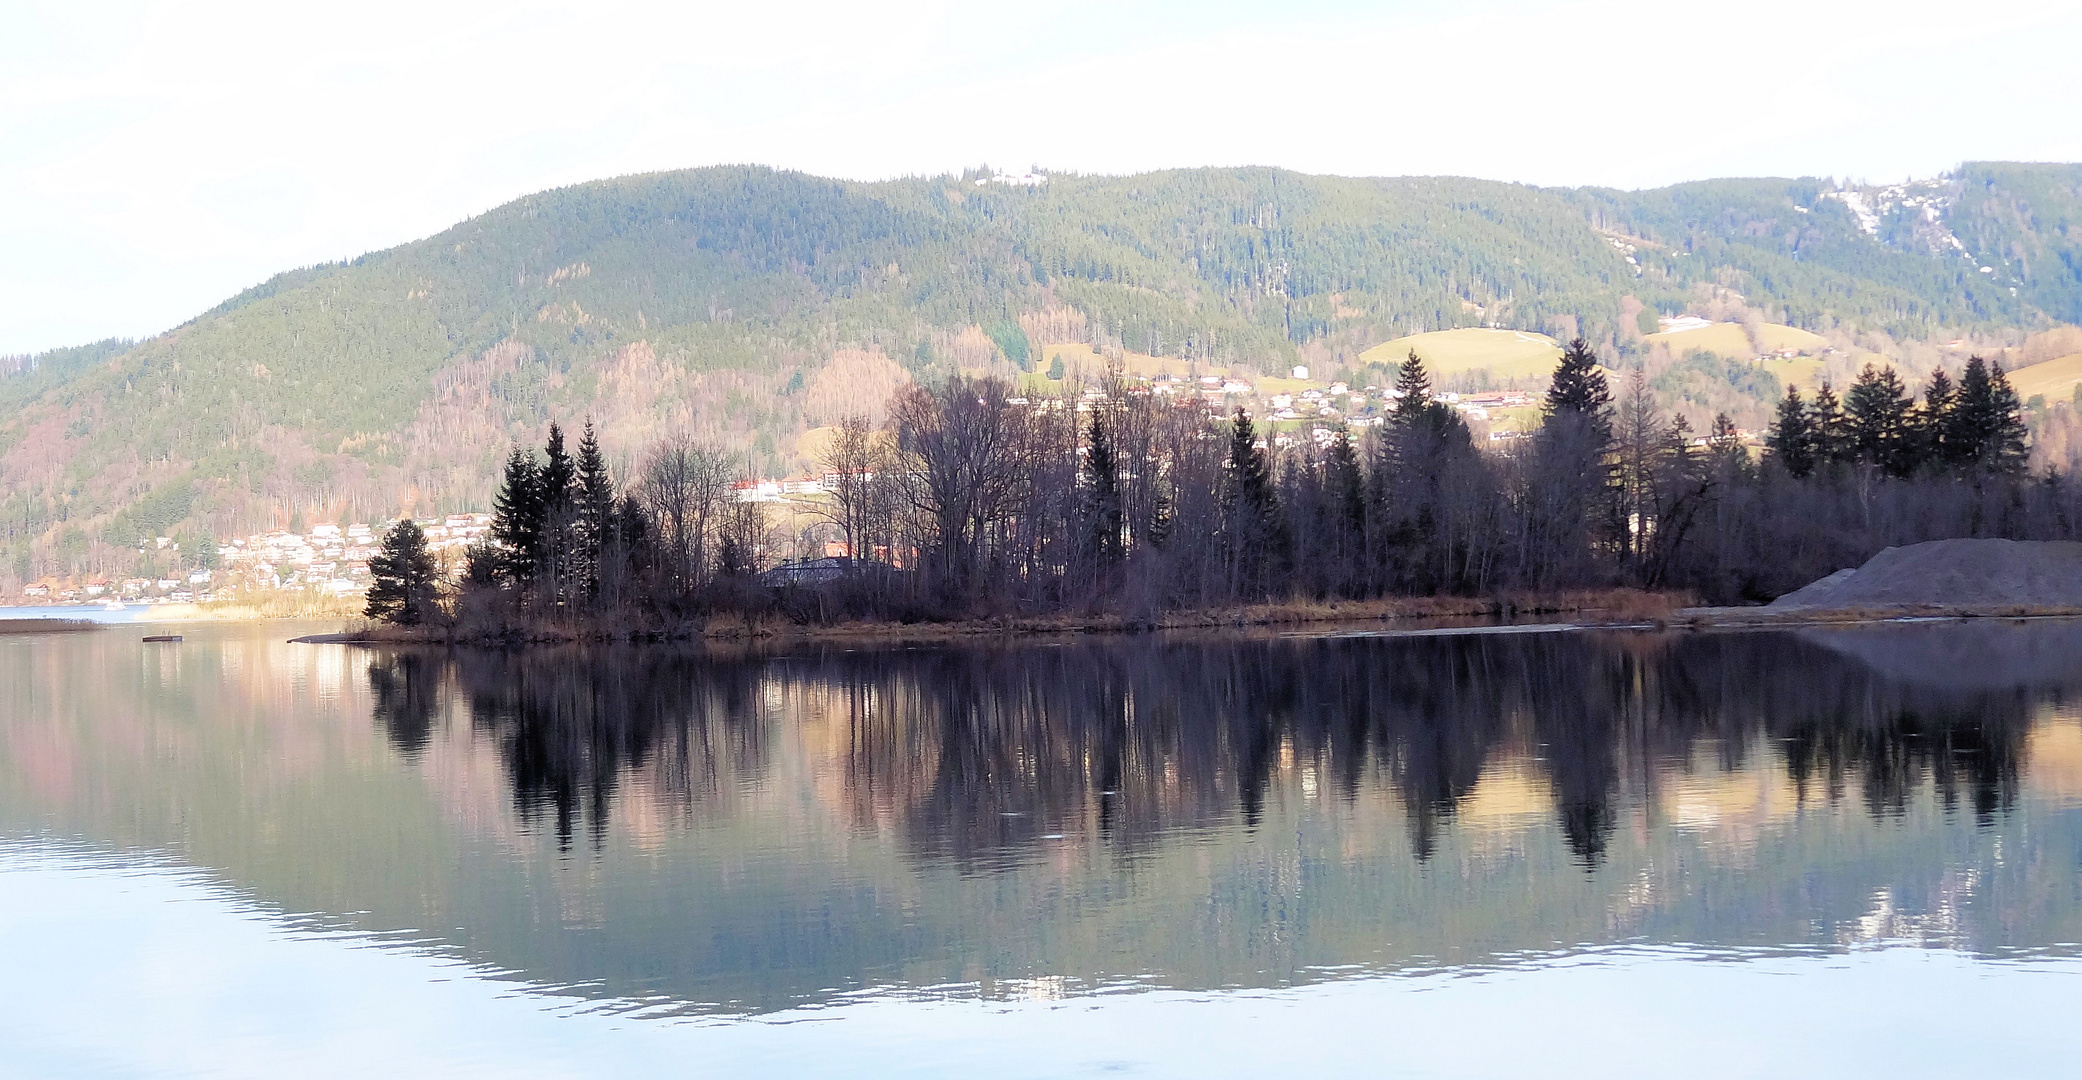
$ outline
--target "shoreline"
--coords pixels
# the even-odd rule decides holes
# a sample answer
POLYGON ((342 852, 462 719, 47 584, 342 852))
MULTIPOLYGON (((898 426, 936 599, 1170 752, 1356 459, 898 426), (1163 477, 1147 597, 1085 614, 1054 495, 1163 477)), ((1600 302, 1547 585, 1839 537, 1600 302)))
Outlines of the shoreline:
MULTIPOLYGON (((1341 625, 1350 629, 1365 624, 1456 619, 1479 620, 1524 620, 1530 617, 1605 613, 1614 624, 1671 617, 1688 597, 1624 590, 1490 598, 1428 597, 1347 601, 1270 603, 1172 612, 1142 619, 1112 614, 995 617, 934 622, 846 622, 819 625, 739 615, 719 615, 669 628, 608 632, 584 625, 507 627, 488 632, 458 632, 455 628, 376 626, 293 639, 298 643, 429 645, 468 647, 513 647, 533 645, 778 640, 889 642, 939 642, 994 637, 1058 637, 1205 630, 1275 630, 1285 627, 1341 625)), ((1553 625, 1525 621, 1490 625, 1553 625)))
MULTIPOLYGON (((2019 605, 1909 605, 1846 609, 1685 606, 1686 596, 1622 590, 1490 598, 1390 598, 1362 601, 1268 603, 1174 612, 1141 620, 1113 614, 1000 617, 917 623, 858 621, 817 625, 739 615, 712 616, 669 627, 616 632, 583 625, 504 627, 493 631, 461 632, 452 627, 362 626, 289 639, 290 643, 501 648, 587 644, 751 643, 791 641, 876 644, 938 643, 995 638, 1056 638, 1202 631, 1251 636, 1392 637, 1614 630, 1759 630, 1976 619, 2082 618, 2082 607, 2019 605)), ((251 610, 182 613, 185 617, 109 621, 44 617, 8 619, 0 608, 0 635, 71 633, 170 622, 307 622, 327 617, 265 613, 251 610)))
POLYGON ((1973 619, 2029 619, 2082 617, 2082 608, 2064 606, 2005 605, 1904 605, 1883 607, 1832 609, 1781 609, 1776 611, 1764 606, 1749 608, 1697 608, 1680 611, 1672 626, 1697 629, 1768 629, 1778 627, 1853 625, 1887 622, 1949 621, 1973 619))
POLYGON ((1634 602, 1564 606, 1554 597, 1535 607, 1506 600, 1420 598, 1316 605, 1256 605, 1178 613, 1143 621, 1116 616, 973 619, 939 623, 845 623, 817 626, 724 615, 668 631, 605 633, 566 627, 510 628, 494 634, 455 634, 448 628, 369 627, 293 638, 291 643, 504 648, 590 644, 738 643, 803 641, 875 644, 938 643, 995 638, 1048 638, 1202 631, 1287 637, 1415 637, 1625 630, 1739 631, 1977 619, 2045 619, 2082 617, 2082 608, 2017 606, 2009 607, 1921 605, 1901 608, 1773 611, 1767 607, 1657 607, 1643 601, 1674 598, 1630 592, 1625 598, 1586 593, 1581 599, 1626 599, 1634 602), (1597 618, 1539 618, 1571 615, 1597 618))

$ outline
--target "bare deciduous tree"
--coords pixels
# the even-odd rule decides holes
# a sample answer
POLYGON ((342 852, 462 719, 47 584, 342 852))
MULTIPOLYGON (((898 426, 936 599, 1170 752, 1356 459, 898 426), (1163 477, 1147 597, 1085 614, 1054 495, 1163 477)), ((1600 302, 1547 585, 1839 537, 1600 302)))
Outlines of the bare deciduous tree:
POLYGON ((701 446, 686 434, 677 434, 655 446, 643 464, 638 496, 655 524, 659 562, 666 587, 677 596, 689 596, 706 578, 714 517, 729 494, 733 463, 725 456, 701 446))

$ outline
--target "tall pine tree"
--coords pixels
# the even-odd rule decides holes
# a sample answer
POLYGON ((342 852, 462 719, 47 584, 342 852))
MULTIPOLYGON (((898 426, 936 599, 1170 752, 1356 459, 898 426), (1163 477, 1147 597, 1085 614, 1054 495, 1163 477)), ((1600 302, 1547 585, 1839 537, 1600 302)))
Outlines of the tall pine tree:
POLYGON ((1582 424, 1591 441, 1601 448, 1608 447, 1612 439, 1612 401, 1608 383, 1598 364, 1596 355, 1582 338, 1577 338, 1566 347, 1545 399, 1543 410, 1545 419, 1551 423, 1557 417, 1574 418, 1582 424))
POLYGON ((597 593, 604 564, 615 539, 617 502, 612 479, 599 447, 593 422, 588 418, 584 424, 576 462, 576 556, 574 560, 575 575, 588 596, 597 593))
POLYGON ((566 450, 564 435, 557 423, 551 422, 545 446, 545 458, 540 475, 539 573, 545 579, 553 599, 563 601, 577 582, 576 554, 578 549, 575 499, 576 465, 566 450))
POLYGON ((1877 468, 1892 476, 1903 477, 1913 471, 1916 459, 1909 421, 1910 402, 1899 378, 1890 367, 1866 364, 1845 399, 1847 441, 1851 458, 1859 463, 1877 468))
POLYGON ((499 566, 500 576, 516 584, 524 584, 533 580, 542 567, 541 530, 543 511, 540 469, 531 451, 515 445, 507 459, 499 490, 495 493, 490 534, 500 553, 499 566))
POLYGON ((1991 365, 1978 355, 1970 357, 1962 375, 1944 436, 1952 463, 1978 472, 2015 474, 2023 471, 2027 457, 2024 424, 2018 399, 1999 365, 1991 365))
POLYGON ((1845 462, 1851 459, 1851 442, 1845 417, 1839 400, 1829 382, 1824 381, 1815 392, 1815 396, 1809 407, 1809 426, 1816 465, 1831 465, 1845 462))
POLYGON ((1933 372, 1922 403, 1915 413, 1912 425, 1916 446, 1916 457, 1922 468, 1943 468, 1955 463, 1954 449, 1948 441, 1948 432, 1953 420, 1952 414, 1956 401, 1956 388, 1945 369, 1938 367, 1933 372))
POLYGON ((1816 463, 1815 447, 1810 415, 1797 387, 1789 386, 1786 394, 1779 402, 1771 431, 1767 438, 1767 447, 1781 467, 1794 478, 1805 478, 1812 473, 1816 463))
POLYGON ((1285 560, 1285 540, 1273 478, 1267 455, 1256 447, 1256 430, 1249 413, 1239 407, 1233 415, 1229 452, 1221 492, 1225 520, 1224 537, 1232 569, 1233 589, 1247 595, 1260 595, 1285 560))
POLYGON ((1543 421, 1535 439, 1527 555, 1535 584, 1542 586, 1580 573, 1600 543, 1618 547, 1628 526, 1622 510, 1622 495, 1613 458, 1614 422, 1610 388, 1591 348, 1579 337, 1567 346, 1552 379, 1543 410, 1543 421))
POLYGON ((1106 423, 1106 409, 1093 408, 1086 456, 1084 460, 1083 492, 1085 505, 1086 545, 1099 570, 1102 582, 1110 581, 1112 570, 1125 556, 1123 533, 1124 515, 1119 464, 1112 436, 1106 423))

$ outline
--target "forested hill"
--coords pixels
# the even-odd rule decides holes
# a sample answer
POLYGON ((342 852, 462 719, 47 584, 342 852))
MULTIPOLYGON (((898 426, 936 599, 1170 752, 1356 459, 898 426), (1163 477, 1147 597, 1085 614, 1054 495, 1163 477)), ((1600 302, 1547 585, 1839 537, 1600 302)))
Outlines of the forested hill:
POLYGON ((1259 169, 1190 170, 1125 177, 1050 176, 1044 184, 1006 183, 982 174, 855 184, 759 168, 727 167, 619 178, 531 195, 429 238, 346 262, 285 273, 152 340, 95 345, 0 363, 0 580, 92 569, 155 535, 225 535, 275 522, 482 506, 507 445, 537 438, 550 418, 596 417, 609 452, 626 456, 663 431, 682 428, 747 453, 757 469, 790 469, 802 429, 873 407, 905 375, 1036 361, 1047 343, 1074 343, 1265 371, 1303 360, 1334 370, 1368 345, 1416 331, 1487 324, 1586 336, 1615 353, 1635 348, 1655 317, 1734 301, 1772 321, 1917 339, 2082 320, 2082 166, 1973 164, 1942 180, 1880 189, 1808 179, 1711 181, 1640 192, 1542 188, 1455 178, 1346 179, 1259 169))

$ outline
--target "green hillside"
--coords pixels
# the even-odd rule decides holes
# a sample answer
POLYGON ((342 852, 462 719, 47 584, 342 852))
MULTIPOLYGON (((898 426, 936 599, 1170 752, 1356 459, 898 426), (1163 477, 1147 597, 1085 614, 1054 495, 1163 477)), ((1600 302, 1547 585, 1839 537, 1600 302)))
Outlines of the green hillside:
POLYGON ((616 178, 532 195, 412 244, 281 275, 160 336, 0 361, 0 579, 120 569, 142 535, 215 536, 304 520, 484 506, 496 463, 514 439, 535 439, 551 417, 596 416, 610 452, 626 461, 659 432, 681 428, 743 452, 759 470, 799 468, 794 439, 803 429, 873 405, 866 386, 886 386, 892 362, 918 374, 1039 359, 1051 343, 1272 371, 1303 360, 1331 371, 1389 339, 1458 327, 1495 326, 1565 336, 1578 331, 1614 351, 1637 347, 1628 313, 1681 313, 1711 291, 1733 289, 1769 319, 1816 331, 1843 324, 1909 337, 2082 320, 2082 258, 2071 239, 2082 180, 2079 166, 1972 165, 1942 182, 1843 193, 1817 180, 1713 181, 1642 192, 1552 189, 1456 178, 1348 179, 1257 169, 1188 170, 1127 177, 1057 176, 1038 188, 992 183, 978 173, 862 185, 745 166, 616 178))

